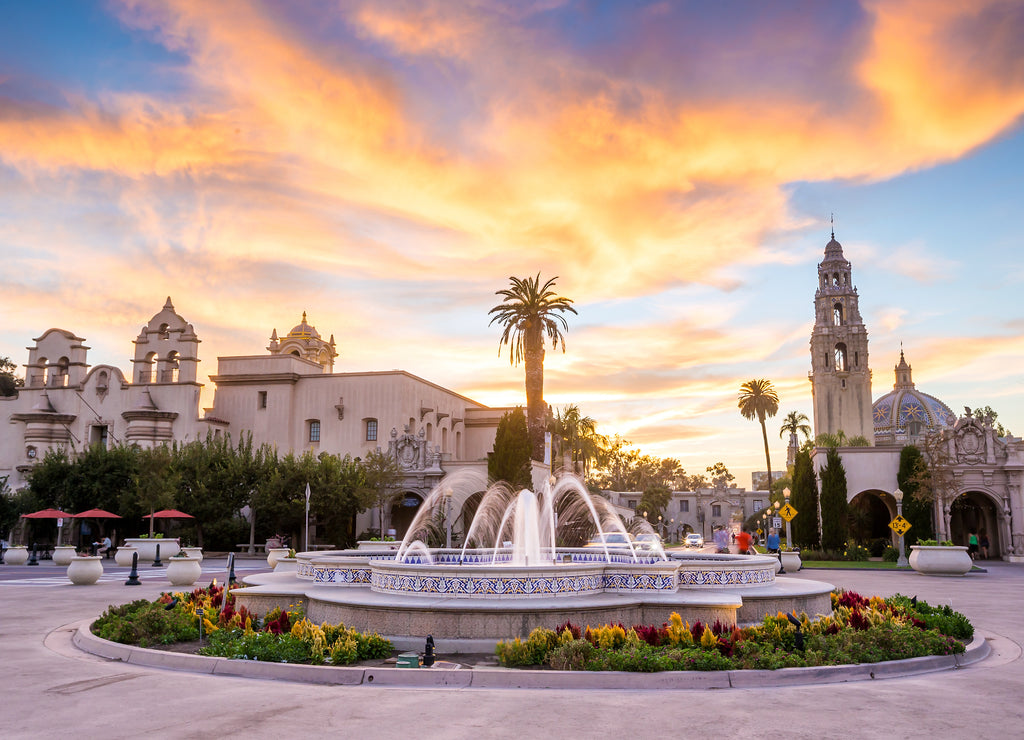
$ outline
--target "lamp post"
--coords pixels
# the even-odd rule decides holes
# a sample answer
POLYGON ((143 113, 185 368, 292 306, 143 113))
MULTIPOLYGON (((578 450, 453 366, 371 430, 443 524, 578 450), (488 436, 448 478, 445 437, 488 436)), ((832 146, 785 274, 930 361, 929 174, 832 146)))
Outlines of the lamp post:
POLYGON ((664 527, 662 523, 663 519, 662 515, 658 515, 658 527, 660 536, 664 539, 664 527))
MULTIPOLYGON (((787 548, 791 550, 793 547, 791 539, 791 523, 787 518, 786 523, 786 540, 787 548)), ((786 505, 789 505, 789 501, 791 494, 791 490, 787 487, 782 490, 786 505)))
POLYGON ((447 488, 444 492, 443 496, 444 502, 444 511, 446 531, 446 548, 451 550, 452 527, 451 516, 451 501, 453 493, 452 488, 447 488))
MULTIPOLYGON (((904 534, 900 532, 898 543, 898 554, 897 567, 909 567, 909 563, 905 555, 904 540, 904 534)), ((901 489, 897 488, 893 493, 897 506, 897 517, 902 517, 902 502, 904 494, 901 489)))

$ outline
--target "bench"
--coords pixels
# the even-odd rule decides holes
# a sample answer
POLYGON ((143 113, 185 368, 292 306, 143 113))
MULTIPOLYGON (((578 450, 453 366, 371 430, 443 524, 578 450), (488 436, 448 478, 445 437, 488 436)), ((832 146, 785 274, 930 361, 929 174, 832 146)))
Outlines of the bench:
POLYGON ((335 545, 331 544, 314 544, 309 546, 309 549, 313 551, 326 550, 332 550, 337 549, 335 545))

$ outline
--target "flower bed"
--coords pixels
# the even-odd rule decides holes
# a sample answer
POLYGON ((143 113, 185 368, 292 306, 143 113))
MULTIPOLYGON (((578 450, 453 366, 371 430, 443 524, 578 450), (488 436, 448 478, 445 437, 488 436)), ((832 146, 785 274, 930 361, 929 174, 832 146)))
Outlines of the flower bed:
POLYGON ((188 593, 180 592, 162 594, 156 601, 140 600, 121 606, 111 606, 92 626, 93 633, 107 640, 144 647, 200 640, 200 620, 209 642, 196 651, 201 654, 231 658, 273 662, 346 665, 362 660, 379 659, 391 655, 393 648, 390 642, 375 633, 361 633, 341 625, 316 625, 307 619, 300 608, 276 609, 262 618, 252 615, 243 606, 235 607, 233 594, 214 583, 208 588, 198 588, 188 593))
POLYGON ((812 622, 806 614, 766 616, 761 624, 743 629, 716 623, 709 625, 684 623, 677 613, 661 627, 611 625, 581 628, 568 622, 553 630, 538 628, 526 639, 499 643, 496 650, 500 664, 511 667, 546 665, 559 670, 640 671, 769 669, 866 663, 964 652, 964 642, 973 636, 973 628, 964 616, 947 607, 936 607, 902 596, 864 598, 854 592, 832 593, 833 614, 812 622))

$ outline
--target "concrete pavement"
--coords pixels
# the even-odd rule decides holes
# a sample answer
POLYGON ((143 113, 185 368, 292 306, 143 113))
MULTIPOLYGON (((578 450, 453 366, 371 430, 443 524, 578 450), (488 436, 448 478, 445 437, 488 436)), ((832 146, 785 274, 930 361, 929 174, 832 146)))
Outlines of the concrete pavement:
MULTIPOLYGON (((804 571, 791 577, 828 581, 866 594, 915 594, 933 603, 948 603, 968 615, 993 648, 988 660, 957 670, 914 677, 797 687, 761 687, 723 691, 646 689, 621 690, 461 689, 325 686, 154 669, 98 658, 73 647, 69 625, 99 614, 107 606, 171 590, 160 569, 140 568, 143 586, 124 587, 125 569, 112 569, 99 585, 75 588, 63 578, 63 570, 48 563, 32 569, 0 567, 0 655, 3 675, 0 732, 6 738, 42 738, 73 735, 111 739, 170 733, 180 737, 400 737, 491 738, 533 736, 643 738, 684 734, 689 737, 868 738, 883 737, 1004 738, 1016 736, 1024 725, 1024 664, 1021 647, 1024 635, 1024 566, 988 562, 988 572, 957 579, 930 578, 913 573, 865 571, 804 571)), ((225 578, 222 561, 205 562, 204 578, 225 578)), ((265 568, 258 560, 239 560, 238 569, 265 568)))

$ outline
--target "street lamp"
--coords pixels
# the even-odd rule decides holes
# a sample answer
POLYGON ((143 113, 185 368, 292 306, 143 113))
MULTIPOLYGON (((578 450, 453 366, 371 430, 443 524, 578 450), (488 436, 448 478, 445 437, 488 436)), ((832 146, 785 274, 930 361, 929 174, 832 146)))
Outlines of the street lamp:
MULTIPOLYGON (((786 523, 786 540, 788 549, 793 549, 791 538, 791 523, 787 518, 786 523)), ((790 489, 787 487, 783 489, 783 495, 787 506, 788 506, 791 493, 790 489)))
MULTIPOLYGON (((899 535, 898 546, 899 549, 898 554, 897 567, 909 567, 909 563, 905 555, 904 540, 904 535, 901 531, 899 535)), ((897 506, 897 517, 902 517, 902 502, 904 494, 898 487, 893 493, 897 506)))
POLYGON ((663 519, 662 515, 658 515, 658 526, 660 535, 664 538, 664 529, 662 523, 662 519, 663 519))

